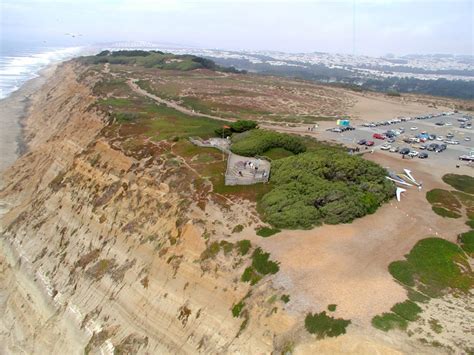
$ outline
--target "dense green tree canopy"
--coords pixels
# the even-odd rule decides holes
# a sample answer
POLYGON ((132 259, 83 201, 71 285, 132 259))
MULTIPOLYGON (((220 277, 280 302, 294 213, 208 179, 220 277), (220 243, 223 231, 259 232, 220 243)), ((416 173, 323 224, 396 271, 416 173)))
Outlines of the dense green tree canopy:
POLYGON ((266 220, 273 225, 280 228, 308 228, 323 223, 333 224, 350 222, 354 219, 376 211, 381 203, 394 195, 394 185, 385 178, 386 170, 372 162, 365 160, 358 156, 351 156, 341 151, 329 148, 317 150, 278 160, 273 163, 271 179, 274 188, 262 198, 261 205, 266 220))
POLYGON ((298 154, 306 151, 306 147, 303 141, 300 137, 266 130, 255 129, 238 135, 234 135, 232 139, 232 147, 231 149, 233 153, 245 156, 253 156, 260 155, 272 148, 283 148, 295 154, 298 154))

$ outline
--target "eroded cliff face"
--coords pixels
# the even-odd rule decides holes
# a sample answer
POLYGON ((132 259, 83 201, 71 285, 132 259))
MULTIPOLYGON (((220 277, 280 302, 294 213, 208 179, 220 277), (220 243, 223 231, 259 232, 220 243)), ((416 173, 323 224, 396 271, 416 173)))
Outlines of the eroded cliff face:
POLYGON ((2 247, 0 289, 0 306, 5 316, 1 320, 0 338, 6 352, 67 353, 193 353, 197 352, 266 353, 285 344, 285 335, 294 331, 295 319, 286 314, 281 303, 268 303, 267 298, 276 292, 265 278, 256 288, 240 281, 241 272, 249 263, 249 254, 243 255, 233 246, 216 253, 209 253, 210 243, 227 235, 235 224, 249 225, 257 221, 252 208, 209 193, 211 186, 197 181, 195 174, 183 161, 169 155, 168 143, 150 143, 138 152, 128 152, 107 129, 107 119, 94 109, 94 97, 91 89, 98 77, 83 75, 84 68, 72 63, 60 65, 55 75, 33 99, 25 129, 29 150, 4 175, 5 186, 0 195, 5 207, 1 221, 2 247), (245 297, 247 306, 243 317, 233 317, 231 307, 245 297))

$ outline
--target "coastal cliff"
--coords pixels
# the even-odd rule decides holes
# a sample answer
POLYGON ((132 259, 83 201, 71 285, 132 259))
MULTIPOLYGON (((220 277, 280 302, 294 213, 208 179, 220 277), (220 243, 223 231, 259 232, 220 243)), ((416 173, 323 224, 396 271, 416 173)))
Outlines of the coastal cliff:
POLYGON ((4 174, 4 187, 0 194, 3 204, 1 224, 2 241, 0 306, 5 314, 1 322, 0 337, 5 352, 50 353, 161 353, 223 352, 264 353, 284 344, 281 335, 291 330, 296 320, 281 311, 284 302, 270 303, 264 301, 275 292, 269 282, 262 282, 256 288, 240 281, 241 272, 249 263, 249 253, 240 251, 229 241, 225 251, 210 252, 210 244, 229 235, 233 226, 240 223, 246 225, 257 219, 249 208, 204 193, 208 187, 198 183, 191 168, 178 159, 169 157, 167 144, 150 143, 139 151, 129 151, 108 130, 108 117, 94 107, 93 87, 101 75, 86 75, 82 66, 72 61, 59 66, 48 82, 33 96, 25 123, 24 136, 28 149, 4 174), (234 317, 231 308, 245 297, 247 306, 243 317, 234 317))

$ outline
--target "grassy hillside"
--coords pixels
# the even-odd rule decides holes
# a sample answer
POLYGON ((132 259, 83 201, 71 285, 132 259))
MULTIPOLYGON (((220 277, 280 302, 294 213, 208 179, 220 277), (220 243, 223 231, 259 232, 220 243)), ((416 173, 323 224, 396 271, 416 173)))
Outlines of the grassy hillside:
POLYGON ((149 68, 154 68, 174 70, 187 71, 197 69, 206 69, 227 72, 241 72, 232 67, 222 67, 215 64, 212 60, 192 55, 178 55, 156 51, 132 50, 108 51, 106 50, 96 55, 83 57, 78 60, 86 64, 99 64, 108 63, 112 64, 133 65, 149 68))

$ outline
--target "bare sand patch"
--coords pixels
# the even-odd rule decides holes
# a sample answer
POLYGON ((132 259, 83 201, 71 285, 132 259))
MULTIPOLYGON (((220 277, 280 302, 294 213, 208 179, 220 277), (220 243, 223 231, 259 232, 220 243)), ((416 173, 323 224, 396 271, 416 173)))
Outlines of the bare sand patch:
POLYGON ((390 97, 380 94, 370 94, 366 93, 362 94, 352 93, 346 92, 347 95, 354 99, 354 105, 348 109, 348 115, 356 119, 366 121, 386 120, 402 116, 408 116, 425 115, 428 113, 440 112, 450 110, 449 108, 440 106, 434 107, 427 104, 404 99, 403 97, 390 97))
MULTIPOLYGON (((455 220, 440 217, 432 211, 425 197, 426 191, 436 187, 446 187, 439 177, 421 169, 413 169, 416 178, 424 182, 424 187, 421 191, 415 188, 409 189, 400 203, 393 200, 381 207, 376 213, 357 220, 350 224, 336 225, 326 225, 306 231, 285 231, 271 238, 253 240, 271 253, 274 258, 281 262, 280 271, 275 278, 275 284, 291 291, 292 297, 290 308, 296 311, 320 311, 326 309, 328 304, 337 304, 336 316, 352 320, 355 324, 369 326, 373 316, 389 310, 393 305, 406 299, 406 291, 391 276, 388 271, 388 265, 393 261, 402 259, 417 241, 431 235, 436 235, 454 241, 458 233, 464 232, 467 228, 462 220, 455 220)), ((370 155, 370 159, 399 171, 407 164, 397 157, 375 153, 370 155)))

